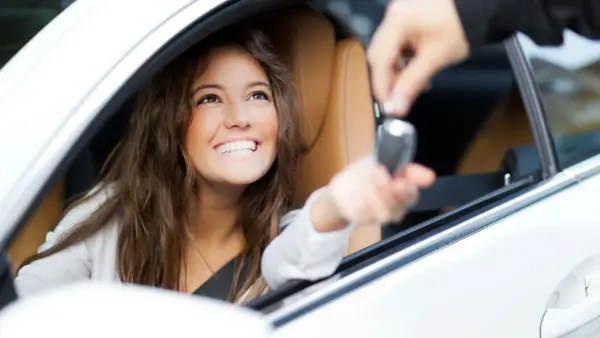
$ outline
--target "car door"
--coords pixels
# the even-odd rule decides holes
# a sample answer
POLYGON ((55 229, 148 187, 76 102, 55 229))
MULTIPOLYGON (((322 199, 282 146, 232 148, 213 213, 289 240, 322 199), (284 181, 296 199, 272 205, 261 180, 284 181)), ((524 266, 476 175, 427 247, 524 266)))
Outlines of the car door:
POLYGON ((526 37, 520 36, 507 42, 506 46, 535 134, 537 151, 547 179, 535 185, 524 193, 438 234, 376 262, 345 278, 338 285, 297 306, 294 313, 291 306, 270 313, 272 320, 280 324, 277 337, 315 336, 432 337, 598 337, 600 317, 600 215, 598 208, 600 197, 600 148, 597 144, 600 114, 595 105, 600 97, 597 82, 600 78, 594 70, 599 59, 598 55, 577 55, 582 49, 595 51, 599 44, 570 37, 561 48, 539 48, 530 43, 526 37))

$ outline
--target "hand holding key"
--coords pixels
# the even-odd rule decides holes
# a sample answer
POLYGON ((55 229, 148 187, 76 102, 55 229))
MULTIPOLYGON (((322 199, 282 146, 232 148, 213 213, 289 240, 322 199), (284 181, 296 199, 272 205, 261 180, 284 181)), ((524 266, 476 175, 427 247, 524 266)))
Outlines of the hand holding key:
POLYGON ((420 165, 409 163, 412 159, 415 141, 412 126, 399 120, 389 120, 384 123, 375 158, 371 155, 361 158, 349 165, 333 177, 326 190, 314 203, 311 214, 311 218, 317 230, 323 232, 331 231, 345 227, 349 224, 364 225, 380 225, 392 221, 396 221, 403 217, 408 209, 417 202, 419 189, 431 185, 435 179, 433 171, 420 165))

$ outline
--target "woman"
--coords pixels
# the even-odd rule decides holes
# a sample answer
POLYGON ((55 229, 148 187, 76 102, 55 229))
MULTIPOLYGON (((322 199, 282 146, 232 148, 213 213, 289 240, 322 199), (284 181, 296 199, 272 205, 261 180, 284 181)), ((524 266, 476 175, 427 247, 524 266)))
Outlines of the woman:
MULTIPOLYGON (((312 195, 304 208, 284 215, 294 192, 294 181, 298 159, 302 150, 297 121, 298 116, 289 74, 273 52, 268 40, 262 33, 247 27, 229 29, 212 36, 171 63, 141 90, 128 133, 106 165, 99 184, 70 210, 41 247, 38 254, 26 261, 16 277, 15 283, 20 294, 28 294, 47 287, 85 279, 103 280, 149 285, 190 293, 223 284, 228 278, 218 275, 228 267, 235 272, 223 298, 238 302, 250 300, 265 291, 267 282, 272 288, 291 278, 320 278, 334 271, 347 249, 352 228, 349 223, 361 224, 389 220, 392 211, 403 212, 405 205, 416 199, 416 187, 432 180, 425 169, 413 168, 412 182, 410 171, 395 180, 368 159, 358 162, 341 173, 327 187, 312 195), (365 196, 348 199, 346 189, 355 189, 357 179, 375 171, 379 180, 363 179, 358 192, 365 196), (355 214, 362 207, 367 212, 355 214), (279 237, 280 228, 286 228, 279 237)), ((355 251, 374 241, 348 249, 355 251)), ((379 234, 374 226, 370 231, 379 234)))

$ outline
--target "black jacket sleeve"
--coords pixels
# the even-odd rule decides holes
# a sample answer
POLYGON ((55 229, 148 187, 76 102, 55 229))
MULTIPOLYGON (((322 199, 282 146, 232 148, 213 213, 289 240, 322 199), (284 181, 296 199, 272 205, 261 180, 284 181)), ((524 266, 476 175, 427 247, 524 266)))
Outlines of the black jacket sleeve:
POLYGON ((471 48, 475 49, 485 44, 499 42, 518 31, 528 36, 539 45, 560 45, 563 41, 563 29, 569 29, 579 34, 592 39, 600 38, 600 0, 455 0, 456 6, 471 48))

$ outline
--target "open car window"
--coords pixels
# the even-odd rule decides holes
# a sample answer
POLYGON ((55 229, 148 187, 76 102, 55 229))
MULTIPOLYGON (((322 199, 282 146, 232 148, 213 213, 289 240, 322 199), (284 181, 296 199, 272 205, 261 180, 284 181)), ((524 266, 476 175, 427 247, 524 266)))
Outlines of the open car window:
MULTIPOLYGON (((332 283, 429 237, 475 216, 511 198, 540 180, 540 166, 530 127, 504 46, 494 46, 464 63, 442 73, 434 79, 431 90, 420 97, 409 117, 418 130, 418 147, 416 161, 433 168, 440 178, 435 186, 422 193, 421 202, 403 222, 385 226, 383 241, 346 258, 335 276, 319 284, 299 282, 266 295, 248 306, 268 312, 282 305, 281 301, 302 291, 308 292, 332 283)), ((120 139, 129 120, 137 89, 150 75, 160 70, 165 63, 195 43, 218 20, 222 21, 223 9, 210 14, 211 21, 201 20, 170 34, 168 43, 151 50, 152 55, 145 55, 143 63, 136 66, 134 76, 119 83, 119 89, 108 97, 101 110, 93 113, 103 118, 92 121, 72 147, 68 156, 61 160, 62 165, 50 175, 44 178, 47 187, 30 213, 6 248, 13 269, 37 249, 47 232, 55 226, 66 206, 73 198, 93 185, 108 153, 120 139)), ((310 3, 331 19, 340 38, 358 34, 363 41, 368 39, 372 31, 365 22, 371 22, 371 29, 377 25, 384 10, 384 4, 379 2, 368 10, 357 1, 349 1, 352 16, 339 15, 334 3, 327 1, 310 3)), ((261 10, 251 1, 238 1, 235 8, 241 8, 226 13, 229 23, 261 10)), ((379 119, 375 103, 373 119, 379 119)))

